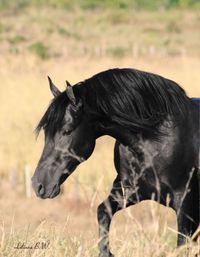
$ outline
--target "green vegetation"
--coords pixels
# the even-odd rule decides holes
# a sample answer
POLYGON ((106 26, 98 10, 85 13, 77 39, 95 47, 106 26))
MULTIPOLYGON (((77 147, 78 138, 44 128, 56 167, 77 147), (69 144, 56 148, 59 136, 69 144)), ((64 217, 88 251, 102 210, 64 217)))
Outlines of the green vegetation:
POLYGON ((4 27, 0 22, 0 32, 1 34, 4 30, 4 27))
POLYGON ((26 38, 24 36, 20 35, 15 35, 14 37, 9 39, 9 42, 13 44, 17 44, 23 42, 27 41, 26 40, 26 38))
POLYGON ((0 49, 5 53, 18 54, 22 53, 26 54, 30 51, 36 55, 42 60, 49 58, 64 58, 85 56, 96 57, 101 57, 106 56, 118 58, 145 56, 181 56, 185 54, 192 56, 200 56, 200 50, 199 46, 200 36, 199 30, 200 24, 200 1, 194 0, 106 0, 99 1, 95 0, 15 0, 0 0, 0 11, 3 18, 0 23, 0 41, 2 42, 0 49))
POLYGON ((113 57, 117 58, 121 58, 125 56, 126 56, 129 51, 129 50, 128 48, 118 47, 114 47, 112 48, 108 48, 107 50, 107 54, 113 57))
POLYGON ((152 10, 162 9, 177 8, 188 8, 188 7, 192 8, 200 5, 199 0, 151 0, 153 1, 145 0, 101 0, 103 1, 95 0, 73 0, 75 1, 67 0, 15 0, 17 1, 9 0, 0 0, 0 8, 2 9, 12 7, 17 8, 21 8, 34 5, 40 6, 45 5, 51 6, 59 8, 69 8, 69 9, 78 7, 84 9, 114 8, 121 9, 128 9, 132 8, 152 10))
POLYGON ((36 53, 39 58, 43 59, 47 59, 49 57, 49 53, 48 48, 44 43, 40 42, 36 42, 34 43, 28 48, 32 51, 36 53))
MULTIPOLYGON (((199 46, 200 36, 199 30, 200 24, 200 12, 199 8, 191 9, 170 8, 166 10, 162 8, 159 12, 154 10, 162 1, 148 1, 148 3, 144 6, 152 11, 142 10, 139 11, 131 8, 144 4, 147 0, 134 0, 132 4, 129 0, 103 1, 98 1, 85 0, 83 5, 83 1, 77 0, 70 2, 66 0, 56 2, 62 4, 66 7, 68 2, 68 8, 76 8, 72 11, 65 8, 52 8, 54 0, 48 0, 40 1, 41 7, 38 0, 33 0, 27 1, 23 0, 11 1, 7 1, 0 0, 0 6, 7 6, 17 4, 16 6, 28 6, 28 4, 35 4, 25 9, 19 9, 16 10, 8 9, 1 10, 3 19, 0 24, 0 40, 2 43, 0 46, 1 51, 5 54, 8 52, 14 55, 24 53, 25 55, 31 52, 38 56, 42 60, 54 57, 58 59, 85 56, 92 57, 102 57, 106 56, 110 57, 119 58, 145 56, 181 56, 186 55, 200 57, 200 50, 199 46), (157 5, 149 7, 148 7, 149 2, 157 5), (102 9, 104 5, 108 9, 102 9), (21 4, 27 2, 27 4, 21 4)), ((180 1, 164 0, 172 6, 178 6, 178 2, 183 7, 184 0, 180 1)), ((195 6, 196 1, 189 2, 191 7, 195 6)))
POLYGON ((63 27, 58 26, 57 29, 58 33, 63 36, 67 37, 71 37, 78 40, 81 38, 79 34, 77 33, 75 33, 66 29, 63 27))

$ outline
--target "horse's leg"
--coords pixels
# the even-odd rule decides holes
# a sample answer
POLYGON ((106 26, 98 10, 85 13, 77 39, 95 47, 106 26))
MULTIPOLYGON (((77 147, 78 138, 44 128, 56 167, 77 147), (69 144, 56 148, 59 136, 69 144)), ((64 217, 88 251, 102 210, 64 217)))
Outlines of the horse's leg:
MULTIPOLYGON (((101 203, 98 207, 97 212, 97 217, 99 225, 99 245, 100 255, 98 256, 102 257, 113 256, 110 252, 109 245, 109 230, 111 222, 113 216, 117 211, 122 209, 124 207, 122 201, 123 203, 123 194, 121 181, 119 177, 119 175, 117 175, 117 176, 113 183, 113 186, 109 195, 106 200, 101 203)), ((117 172, 119 172, 120 168, 119 144, 116 140, 114 151, 114 162, 117 172)))
POLYGON ((199 188, 197 174, 195 173, 192 178, 190 183, 184 189, 184 190, 175 194, 174 202, 173 206, 177 214, 177 219, 178 231, 179 233, 177 242, 178 246, 182 245, 186 242, 186 238, 187 236, 191 237, 197 229, 199 224, 200 224, 199 197, 199 188))
POLYGON ((122 183, 118 175, 113 184, 113 187, 109 195, 105 201, 104 201, 98 206, 97 215, 99 226, 99 238, 100 236, 99 247, 100 253, 99 257, 113 257, 112 253, 110 252, 109 245, 109 230, 112 218, 116 212, 127 207, 139 202, 142 200, 148 199, 143 193, 144 186, 149 186, 140 181, 139 180, 135 188, 133 185, 131 185, 129 181, 125 181, 122 183), (122 185, 123 183, 123 187, 122 189, 122 185))
POLYGON ((97 212, 97 217, 99 225, 99 249, 100 253, 99 257, 108 257, 113 256, 110 251, 109 248, 109 230, 112 218, 115 213, 123 208, 123 194, 120 180, 118 180, 118 176, 113 183, 113 187, 109 195, 106 200, 101 203, 98 207, 97 212))

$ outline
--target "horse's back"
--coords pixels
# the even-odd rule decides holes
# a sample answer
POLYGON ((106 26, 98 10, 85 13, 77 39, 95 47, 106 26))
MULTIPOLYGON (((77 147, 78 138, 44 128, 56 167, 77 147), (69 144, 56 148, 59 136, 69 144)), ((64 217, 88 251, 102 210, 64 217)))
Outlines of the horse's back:
POLYGON ((191 98, 192 101, 200 107, 200 98, 191 98))
POLYGON ((191 99, 194 104, 194 119, 195 125, 197 132, 197 137, 195 141, 197 142, 198 154, 198 162, 197 166, 200 167, 200 98, 191 98, 191 99))

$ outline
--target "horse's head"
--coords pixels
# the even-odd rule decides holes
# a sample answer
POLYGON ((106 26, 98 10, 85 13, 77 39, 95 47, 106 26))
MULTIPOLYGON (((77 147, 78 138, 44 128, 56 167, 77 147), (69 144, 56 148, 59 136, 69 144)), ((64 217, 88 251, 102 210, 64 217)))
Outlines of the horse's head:
POLYGON ((55 98, 53 100, 40 122, 37 128, 38 132, 42 129, 44 130, 45 138, 45 143, 42 155, 32 179, 33 187, 37 195, 42 198, 52 198, 58 195, 60 191, 60 186, 65 180, 75 169, 79 164, 88 158, 93 152, 95 144, 95 137, 92 125, 88 120, 87 115, 84 114, 83 102, 81 98, 75 94, 72 86, 67 81, 67 90, 61 93, 49 78, 50 88, 55 98))

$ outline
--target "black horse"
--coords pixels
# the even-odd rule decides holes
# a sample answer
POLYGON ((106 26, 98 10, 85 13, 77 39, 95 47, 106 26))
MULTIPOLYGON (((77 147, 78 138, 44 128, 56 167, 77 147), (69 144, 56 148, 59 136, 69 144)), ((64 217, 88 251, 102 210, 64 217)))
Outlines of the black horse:
POLYGON ((43 152, 32 180, 36 195, 42 198, 52 198, 58 195, 60 191, 60 186, 79 164, 89 158, 95 148, 95 140, 104 135, 109 135, 116 139, 114 150, 114 161, 117 174, 110 193, 107 199, 99 205, 97 213, 99 225, 99 233, 100 239, 99 244, 100 256, 114 256, 110 253, 108 236, 110 224, 113 216, 117 211, 144 200, 154 200, 164 205, 168 205, 176 211, 178 227, 178 245, 184 244, 187 236, 191 236, 197 228, 200 222, 200 197, 198 181, 199 153, 200 140, 199 115, 200 102, 196 99, 190 99, 179 85, 172 81, 157 75, 132 69, 112 69, 97 74, 92 77, 73 86, 68 83, 65 92, 60 92, 49 78, 50 87, 54 98, 37 127, 37 133, 43 128, 45 135, 45 144, 43 152))

